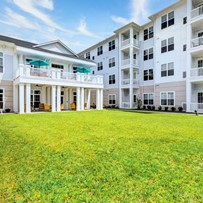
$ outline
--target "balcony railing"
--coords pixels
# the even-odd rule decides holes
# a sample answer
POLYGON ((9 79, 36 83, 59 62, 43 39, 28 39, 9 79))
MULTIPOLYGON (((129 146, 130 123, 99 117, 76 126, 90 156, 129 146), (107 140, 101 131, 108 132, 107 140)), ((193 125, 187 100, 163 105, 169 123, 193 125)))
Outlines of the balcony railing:
POLYGON ((121 104, 121 108, 130 108, 130 102, 122 102, 121 104))
POLYGON ((130 83, 130 79, 123 79, 121 83, 123 85, 129 85, 130 83))
POLYGON ((200 113, 202 113, 203 111, 203 103, 191 103, 190 108, 191 111, 196 111, 200 113))
POLYGON ((137 86, 138 88, 139 84, 139 80, 137 79, 133 79, 133 86, 137 86))
POLYGON ((203 15, 203 6, 196 8, 195 9, 191 11, 191 17, 192 19, 197 17, 203 15))
POLYGON ((130 44, 130 39, 131 38, 127 39, 121 42, 121 46, 124 47, 130 44))
POLYGON ((203 45, 203 37, 197 37, 199 38, 192 39, 191 42, 191 46, 192 48, 196 47, 201 46, 203 45))
POLYGON ((193 77, 198 77, 203 76, 203 67, 199 68, 192 68, 190 72, 190 76, 193 77))
POLYGON ((135 39, 133 39, 133 44, 135 47, 139 47, 139 41, 135 39))
POLYGON ((127 59, 122 60, 121 64, 122 62, 122 66, 130 65, 130 58, 128 59, 127 59))
POLYGON ((28 65, 19 65, 19 67, 16 72, 16 78, 20 76, 28 77, 33 78, 40 78, 38 77, 44 78, 48 78, 60 80, 74 81, 79 82, 83 82, 99 84, 103 84, 103 76, 95 76, 87 74, 79 73, 75 73, 65 72, 64 70, 54 69, 36 68, 34 68, 28 65))
POLYGON ((133 65, 137 67, 139 66, 138 60, 134 59, 133 60, 133 65))

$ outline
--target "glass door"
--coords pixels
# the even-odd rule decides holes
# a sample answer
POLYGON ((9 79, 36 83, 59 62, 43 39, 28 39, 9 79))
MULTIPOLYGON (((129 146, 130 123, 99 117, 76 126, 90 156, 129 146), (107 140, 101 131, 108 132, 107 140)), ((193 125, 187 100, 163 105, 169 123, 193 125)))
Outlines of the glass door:
POLYGON ((41 92, 40 90, 31 90, 31 106, 33 110, 36 109, 40 108, 39 107, 40 102, 41 92))

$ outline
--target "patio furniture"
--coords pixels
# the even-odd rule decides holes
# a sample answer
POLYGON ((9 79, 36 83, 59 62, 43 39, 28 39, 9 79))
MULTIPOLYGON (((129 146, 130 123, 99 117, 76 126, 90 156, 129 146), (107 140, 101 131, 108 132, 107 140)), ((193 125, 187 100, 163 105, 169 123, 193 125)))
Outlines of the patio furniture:
POLYGON ((75 103, 71 103, 70 106, 70 107, 72 110, 76 110, 76 104, 75 103))
POLYGON ((39 105, 39 110, 42 111, 45 109, 44 105, 45 104, 41 103, 39 105))
POLYGON ((44 104, 44 110, 46 111, 50 111, 51 109, 51 105, 47 104, 44 104))

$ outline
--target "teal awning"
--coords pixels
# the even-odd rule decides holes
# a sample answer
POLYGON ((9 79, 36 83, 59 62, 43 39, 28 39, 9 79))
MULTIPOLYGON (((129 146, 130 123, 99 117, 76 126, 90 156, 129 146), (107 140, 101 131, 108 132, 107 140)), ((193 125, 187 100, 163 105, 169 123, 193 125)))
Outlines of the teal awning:
POLYGON ((91 69, 89 68, 78 68, 77 67, 76 72, 83 73, 90 73, 91 71, 91 69))

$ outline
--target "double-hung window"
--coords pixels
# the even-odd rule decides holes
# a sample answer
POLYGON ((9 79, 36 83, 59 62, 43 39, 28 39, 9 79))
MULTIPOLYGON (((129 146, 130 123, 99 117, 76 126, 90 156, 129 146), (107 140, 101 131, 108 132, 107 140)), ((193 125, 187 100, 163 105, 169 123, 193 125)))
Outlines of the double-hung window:
POLYGON ((161 77, 166 77, 167 75, 167 64, 162 64, 161 67, 161 77))
POLYGON ((115 65, 115 56, 114 58, 110 58, 109 61, 109 68, 116 66, 115 65))
POLYGON ((153 80, 153 69, 147 69, 149 70, 144 70, 144 81, 153 80))
POLYGON ((114 75, 109 75, 109 84, 115 84, 115 75, 113 74, 114 75))
POLYGON ((173 92, 162 92, 160 93, 161 95, 161 105, 164 106, 168 106, 166 105, 170 106, 174 106, 175 102, 175 93, 173 92))
POLYGON ((4 90, 2 89, 0 89, 0 109, 4 109, 4 90))
POLYGON ((173 76, 174 74, 174 63, 172 62, 167 64, 162 64, 161 67, 161 77, 173 76))
POLYGON ((150 27, 144 30, 144 41, 145 41, 149 39, 154 37, 154 31, 153 26, 150 27))
POLYGON ((167 52, 167 40, 163 40, 162 42, 161 40, 161 53, 163 53, 167 52))
POLYGON ((168 14, 168 27, 172 25, 174 25, 175 20, 174 17, 174 11, 173 11, 169 13, 168 14))
POLYGON ((174 50, 174 37, 172 37, 168 39, 168 51, 170 51, 174 50))
POLYGON ((86 55, 86 59, 90 59, 90 52, 87 52, 86 55))
POLYGON ((150 48, 149 51, 149 60, 152 59, 153 59, 153 48, 150 48))
POLYGON ((114 40, 110 42, 109 43, 109 51, 116 49, 115 48, 115 40, 114 40))
POLYGON ((149 93, 151 94, 144 94, 144 105, 153 105, 154 103, 153 94, 149 93))
POLYGON ((148 50, 144 50, 144 61, 148 60, 148 50))
POLYGON ((99 62, 98 65, 98 71, 104 70, 103 69, 103 62, 99 62))
POLYGON ((161 17, 161 29, 167 28, 167 15, 165 15, 161 17))
POLYGON ((109 97, 109 105, 115 105, 116 103, 116 95, 111 95, 107 96, 109 97))
POLYGON ((171 12, 167 14, 162 16, 161 19, 161 29, 164 29, 175 24, 175 22, 174 11, 171 12))
POLYGON ((143 56, 144 61, 148 60, 153 59, 153 48, 148 49, 144 50, 144 58, 143 56))
POLYGON ((97 54, 98 56, 103 54, 103 46, 101 46, 97 48, 97 54))
POLYGON ((4 53, 0 52, 0 73, 3 73, 3 54, 4 53))

